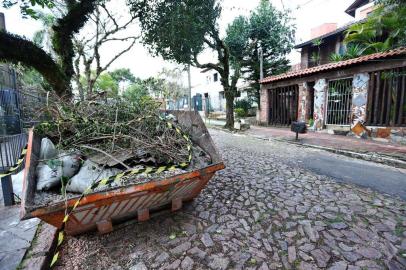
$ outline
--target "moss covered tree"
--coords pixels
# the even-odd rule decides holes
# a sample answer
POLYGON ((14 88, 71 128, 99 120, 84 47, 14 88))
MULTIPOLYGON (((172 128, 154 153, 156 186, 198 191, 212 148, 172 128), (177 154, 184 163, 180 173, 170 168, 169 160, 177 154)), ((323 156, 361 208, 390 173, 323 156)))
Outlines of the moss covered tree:
POLYGON ((63 16, 57 19, 52 27, 53 31, 52 48, 56 55, 56 60, 44 50, 33 42, 14 34, 4 31, 0 31, 0 61, 9 62, 17 64, 20 63, 28 67, 32 67, 40 73, 49 84, 58 96, 68 98, 72 96, 72 91, 70 81, 74 74, 73 61, 74 54, 73 43, 73 36, 84 26, 88 19, 95 9, 99 0, 83 0, 79 1, 69 0, 65 1, 67 12, 63 16))

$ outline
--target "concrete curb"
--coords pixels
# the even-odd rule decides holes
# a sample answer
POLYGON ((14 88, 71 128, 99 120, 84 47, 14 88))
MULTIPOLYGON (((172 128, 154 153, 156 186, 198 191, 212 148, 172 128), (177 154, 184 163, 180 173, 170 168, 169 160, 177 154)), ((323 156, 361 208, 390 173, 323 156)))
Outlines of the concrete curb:
POLYGON ((38 227, 36 234, 31 244, 31 247, 27 251, 18 269, 31 270, 42 270, 49 269, 50 262, 55 248, 58 233, 58 229, 47 223, 41 222, 38 227))
MULTIPOLYGON (((257 139, 269 141, 276 141, 288 143, 309 148, 317 149, 326 151, 337 154, 359 159, 373 162, 387 165, 399 168, 406 169, 406 161, 401 160, 387 155, 374 152, 363 153, 347 150, 345 150, 315 145, 298 142, 285 139, 278 138, 272 137, 266 137, 248 134, 242 133, 241 134, 257 139)), ((208 126, 211 128, 224 131, 229 133, 233 133, 229 130, 216 126, 208 126)), ((239 132, 234 132, 235 133, 239 132)))

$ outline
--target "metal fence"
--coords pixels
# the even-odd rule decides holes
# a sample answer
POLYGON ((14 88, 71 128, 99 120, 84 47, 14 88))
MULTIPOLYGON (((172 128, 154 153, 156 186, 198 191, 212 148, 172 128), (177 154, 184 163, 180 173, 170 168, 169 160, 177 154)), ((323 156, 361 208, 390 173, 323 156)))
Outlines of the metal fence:
MULTIPOLYGON (((28 137, 26 133, 21 133, 21 134, 5 136, 0 137, 0 151, 1 155, 0 162, 0 172, 7 172, 11 167, 15 166, 25 146, 26 146, 28 137)), ((18 169, 20 169, 24 166, 20 166, 22 167, 18 169)), ((14 172, 18 172, 18 170, 14 172)))
POLYGON ((337 80, 329 81, 328 95, 327 104, 327 124, 336 125, 351 125, 351 117, 352 95, 352 78, 348 79, 341 79, 337 80))

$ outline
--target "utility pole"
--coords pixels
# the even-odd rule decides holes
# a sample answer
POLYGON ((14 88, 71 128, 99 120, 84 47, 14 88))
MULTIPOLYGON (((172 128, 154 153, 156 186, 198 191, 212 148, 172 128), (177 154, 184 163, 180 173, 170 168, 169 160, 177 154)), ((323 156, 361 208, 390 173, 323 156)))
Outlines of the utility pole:
POLYGON ((191 88, 192 88, 191 85, 191 75, 190 64, 188 64, 188 79, 189 95, 189 111, 193 110, 192 109, 192 100, 191 91, 192 93, 191 88))
POLYGON ((5 17, 4 13, 0 12, 0 31, 6 30, 5 21, 5 17))
POLYGON ((260 64, 260 80, 262 80, 264 76, 263 71, 263 51, 261 46, 259 46, 258 51, 258 57, 260 64))

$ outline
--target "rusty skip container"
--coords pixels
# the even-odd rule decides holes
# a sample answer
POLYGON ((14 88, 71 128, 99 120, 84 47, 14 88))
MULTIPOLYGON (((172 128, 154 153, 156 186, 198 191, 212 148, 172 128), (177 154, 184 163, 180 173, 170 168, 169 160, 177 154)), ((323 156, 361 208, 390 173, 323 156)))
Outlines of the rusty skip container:
MULTIPOLYGON (((169 208, 173 211, 179 210, 184 202, 189 201, 198 196, 215 172, 224 168, 224 164, 199 114, 195 112, 171 111, 170 113, 176 116, 178 123, 189 131, 191 140, 211 156, 212 162, 209 166, 163 179, 158 179, 145 183, 119 187, 106 191, 89 194, 84 196, 77 208, 71 214, 65 228, 67 234, 74 235, 96 229, 101 233, 107 233, 113 230, 113 223, 137 217, 139 221, 149 220, 150 213, 160 210, 169 208)), ((37 165, 40 147, 40 139, 31 131, 29 135, 28 148, 26 160, 21 209, 21 218, 26 219, 36 217, 56 227, 60 228, 66 212, 66 204, 71 210, 78 197, 70 199, 65 203, 65 201, 55 202, 45 206, 34 205, 34 199, 36 187, 35 169, 37 165)))

